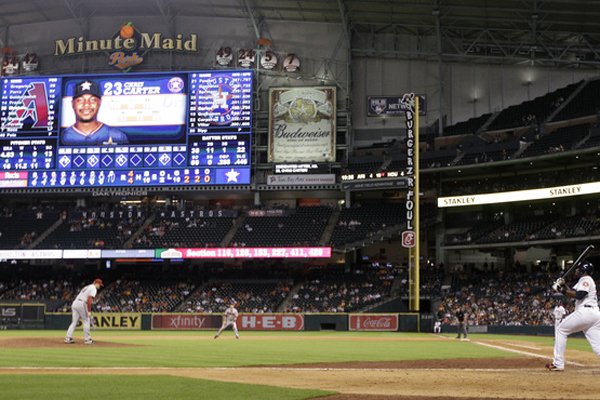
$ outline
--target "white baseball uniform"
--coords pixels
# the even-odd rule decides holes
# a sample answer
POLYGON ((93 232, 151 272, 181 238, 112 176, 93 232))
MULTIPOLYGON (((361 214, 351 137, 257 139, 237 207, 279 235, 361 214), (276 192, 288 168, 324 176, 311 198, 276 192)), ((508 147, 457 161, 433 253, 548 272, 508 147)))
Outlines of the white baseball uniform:
POLYGON ((91 342, 92 340, 90 332, 90 314, 88 310, 88 298, 94 298, 97 293, 97 289, 94 283, 86 286, 81 290, 72 304, 72 322, 68 329, 66 336, 67 339, 72 339, 77 325, 80 319, 83 321, 84 338, 86 342, 91 342))
POLYGON ((557 305, 553 310, 553 315, 555 323, 555 327, 557 327, 565 316, 566 312, 565 308, 561 305, 557 305))
POLYGON ((441 320, 440 322, 439 320, 434 322, 434 333, 441 333, 441 320))
POLYGON ((568 336, 573 333, 583 331, 595 354, 600 356, 600 313, 597 296, 596 285, 592 277, 588 275, 583 275, 572 289, 576 291, 584 291, 588 293, 582 300, 576 300, 574 312, 565 318, 555 330, 554 358, 553 363, 556 368, 563 369, 565 361, 564 358, 568 336))
POLYGON ((221 327, 215 336, 216 339, 227 327, 232 326, 236 338, 239 338, 239 335, 236 322, 238 315, 238 311, 232 306, 225 311, 225 317, 223 323, 221 327))

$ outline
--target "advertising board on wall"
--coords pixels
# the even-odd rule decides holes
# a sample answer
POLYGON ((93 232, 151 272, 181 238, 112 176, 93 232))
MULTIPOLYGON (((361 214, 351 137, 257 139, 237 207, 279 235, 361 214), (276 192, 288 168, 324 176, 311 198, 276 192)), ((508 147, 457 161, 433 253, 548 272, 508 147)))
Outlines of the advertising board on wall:
POLYGON ((238 320, 238 329, 243 330, 270 331, 300 331, 304 329, 304 316, 299 314, 241 314, 238 320))
POLYGON ((221 326, 222 316, 219 314, 195 314, 184 313, 180 314, 153 314, 151 322, 151 330, 192 330, 213 329, 217 329, 221 326))
MULTIPOLYGON (((367 116, 372 117, 399 117, 405 115, 406 107, 404 96, 368 96, 367 99, 368 108, 367 112, 367 116)), ((416 95, 419 99, 419 115, 426 115, 426 97, 423 95, 416 95)))
POLYGON ((94 320, 94 325, 96 329, 107 329, 112 330, 116 329, 121 330, 141 330, 141 314, 137 313, 95 313, 92 317, 94 320))
POLYGON ((308 174, 302 175, 286 174, 284 175, 267 175, 267 185, 272 186, 288 186, 311 185, 330 185, 336 183, 335 174, 308 174))
MULTIPOLYGON (((304 319, 303 315, 295 314, 261 314, 245 313, 239 315, 237 322, 238 330, 243 331, 253 330, 256 331, 299 331, 304 329, 304 319)), ((222 319, 222 314, 195 314, 182 313, 178 314, 152 314, 152 330, 190 330, 217 329, 221 327, 222 319)))
POLYGON ((349 314, 349 331, 398 331, 398 314, 349 314))
POLYGON ((269 141, 268 162, 328 162, 335 161, 336 127, 336 87, 287 87, 271 88, 269 92, 269 141))

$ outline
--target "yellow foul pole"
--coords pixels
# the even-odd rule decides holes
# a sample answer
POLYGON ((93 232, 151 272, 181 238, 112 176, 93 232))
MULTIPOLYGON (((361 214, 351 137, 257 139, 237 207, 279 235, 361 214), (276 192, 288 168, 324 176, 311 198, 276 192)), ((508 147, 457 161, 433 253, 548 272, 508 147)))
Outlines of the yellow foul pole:
POLYGON ((409 309, 413 312, 420 312, 420 237, 419 214, 419 148, 419 97, 414 95, 414 106, 412 131, 410 124, 407 122, 407 135, 408 165, 413 167, 412 174, 407 174, 408 183, 407 198, 406 200, 407 218, 412 214, 412 218, 407 222, 407 233, 403 231, 403 246, 408 247, 409 263, 409 309), (404 240, 408 236, 404 235, 412 236, 412 240, 404 240), (412 146, 409 145, 412 140, 412 146))

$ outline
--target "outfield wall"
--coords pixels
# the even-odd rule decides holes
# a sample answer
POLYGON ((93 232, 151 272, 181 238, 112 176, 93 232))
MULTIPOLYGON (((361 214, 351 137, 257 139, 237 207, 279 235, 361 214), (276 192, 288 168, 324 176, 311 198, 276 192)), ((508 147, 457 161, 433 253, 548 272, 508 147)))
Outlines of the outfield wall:
MULTIPOLYGON (((240 313, 237 321, 238 329, 245 331, 318 331, 325 330, 348 331, 391 331, 418 332, 420 327, 420 316, 416 313, 372 313, 368 314, 358 313, 308 313, 304 314, 288 313, 240 313)), ((168 330, 172 331, 209 330, 215 330, 220 328, 222 321, 222 314, 172 313, 93 313, 95 329, 100 330, 168 330)), ((71 322, 71 313, 43 313, 43 318, 39 327, 35 327, 24 324, 14 324, 7 329, 50 329, 55 330, 66 329, 71 322)), ((39 305, 40 309, 44 309, 44 305, 39 305)))
MULTIPOLYGON (((307 313, 303 314, 269 313, 241 313, 237 319, 238 328, 242 331, 318 331, 325 330, 348 331, 433 332, 433 319, 431 314, 405 313, 307 313)), ((171 331, 216 330, 221 326, 223 314, 171 313, 93 313, 95 330, 167 330, 171 331)), ((72 319, 71 313, 47 313, 45 304, 17 303, 0 303, 0 329, 35 329, 66 330, 72 319)), ((540 335, 553 335, 554 326, 469 326, 469 332, 477 333, 540 335)), ((456 325, 442 325, 442 333, 457 333, 456 325)))

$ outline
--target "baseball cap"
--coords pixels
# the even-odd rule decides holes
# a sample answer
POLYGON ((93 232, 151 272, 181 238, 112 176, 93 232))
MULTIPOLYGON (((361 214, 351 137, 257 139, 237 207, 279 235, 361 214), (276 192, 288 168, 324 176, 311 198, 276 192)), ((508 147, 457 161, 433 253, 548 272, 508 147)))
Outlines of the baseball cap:
POLYGON ((89 80, 85 80, 76 84, 75 91, 73 96, 73 100, 74 99, 81 96, 85 94, 90 94, 100 98, 102 96, 100 88, 97 83, 89 80))
POLYGON ((103 283, 103 281, 99 278, 98 278, 94 280, 93 283, 94 284, 99 284, 100 286, 104 286, 103 283))

